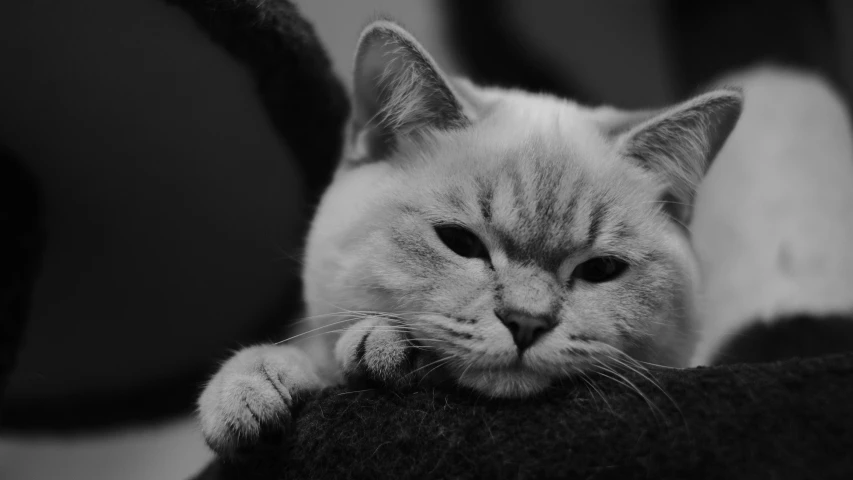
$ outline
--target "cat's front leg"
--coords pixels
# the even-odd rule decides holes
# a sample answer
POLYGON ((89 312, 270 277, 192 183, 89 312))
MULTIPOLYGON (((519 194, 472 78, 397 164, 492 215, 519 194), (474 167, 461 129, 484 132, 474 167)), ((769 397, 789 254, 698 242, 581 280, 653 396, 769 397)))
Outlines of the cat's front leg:
POLYGON ((199 399, 198 412, 203 435, 208 445, 220 456, 231 457, 267 442, 279 442, 291 426, 291 413, 294 407, 307 396, 327 386, 328 382, 322 380, 313 361, 299 348, 287 345, 262 345, 244 349, 228 360, 207 385, 199 399))
MULTIPOLYGON (((437 373, 431 369, 434 355, 431 350, 411 337, 407 328, 381 317, 372 317, 360 321, 349 327, 338 340, 335 350, 336 359, 347 382, 351 386, 355 385, 380 386, 393 389, 401 389, 413 387, 427 380, 426 375, 437 373)), ((431 375, 430 379, 436 379, 438 375, 431 375)))

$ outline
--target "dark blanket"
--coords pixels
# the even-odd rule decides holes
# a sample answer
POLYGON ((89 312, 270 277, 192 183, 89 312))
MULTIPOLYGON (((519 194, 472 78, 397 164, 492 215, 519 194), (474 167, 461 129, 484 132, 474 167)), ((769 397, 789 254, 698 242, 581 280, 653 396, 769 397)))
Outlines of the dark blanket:
POLYGON ((308 403, 297 417, 293 440, 236 463, 210 465, 196 480, 314 478, 681 478, 766 479, 853 478, 853 353, 765 364, 745 364, 686 370, 651 369, 654 384, 636 372, 624 374, 638 389, 603 378, 596 379, 596 391, 582 383, 558 387, 536 399, 520 401, 490 401, 470 395, 423 392, 400 394, 375 391, 348 393, 335 389, 308 403))

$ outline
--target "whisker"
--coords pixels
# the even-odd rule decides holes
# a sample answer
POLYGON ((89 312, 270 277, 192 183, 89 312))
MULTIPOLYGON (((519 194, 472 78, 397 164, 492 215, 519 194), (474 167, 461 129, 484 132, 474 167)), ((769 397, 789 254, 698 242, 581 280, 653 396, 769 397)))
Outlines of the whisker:
MULTIPOLYGON (((581 380, 593 391, 598 393, 599 396, 614 416, 618 416, 612 406, 609 402, 604 394, 595 384, 584 371, 579 372, 581 380)), ((594 399, 594 393, 593 396, 594 399)))
MULTIPOLYGON (((323 332, 318 331, 335 325, 327 325, 292 337, 275 343, 277 345, 284 343, 301 336, 311 334, 313 334, 300 340, 305 340, 315 338, 324 335, 342 333, 349 331, 355 331, 366 332, 377 331, 401 333, 401 334, 410 333, 411 330, 396 329, 396 327, 370 326, 359 327, 355 325, 342 329, 336 329, 323 332)), ((345 322, 336 322, 340 324, 345 322)))
POLYGON ((686 425, 686 420, 680 407, 678 404, 665 389, 661 386, 659 381, 654 377, 653 373, 630 356, 619 350, 615 349, 624 356, 623 357, 636 365, 639 369, 635 368, 629 364, 615 357, 611 357, 609 358, 635 373, 646 380, 661 392, 676 409, 686 425))
POLYGON ((448 363, 452 360, 453 360, 453 357, 447 357, 444 362, 437 365, 432 369, 422 376, 420 382, 419 380, 419 385, 425 379, 434 371, 439 368, 440 368, 448 363))
POLYGON ((468 363, 467 361, 467 365, 460 376, 459 375, 459 380, 460 380, 464 377, 467 372, 474 364, 474 362, 473 361, 469 361, 468 363))
MULTIPOLYGON (((294 320, 288 323, 288 326, 292 326, 307 322, 312 320, 329 317, 333 318, 342 317, 350 317, 357 318, 362 316, 358 312, 354 313, 348 312, 334 312, 328 313, 315 315, 306 317, 301 317, 294 320)), ((362 318, 367 318, 370 316, 366 315, 362 318)))
POLYGON ((337 394, 337 396, 347 395, 352 394, 361 393, 376 390, 372 388, 368 389, 366 389, 350 391, 342 392, 337 394))
POLYGON ((335 322, 303 332, 280 341, 273 343, 277 345, 288 342, 296 338, 315 332, 340 324, 350 322, 352 322, 356 319, 350 318, 335 322))
MULTIPOLYGON (((414 375, 418 372, 427 368, 433 365, 438 364, 440 366, 448 362, 454 358, 450 356, 446 356, 434 361, 429 363, 423 366, 417 368, 406 374, 406 376, 410 376, 414 375)), ((434 369, 429 372, 427 373, 431 373, 434 369)), ((424 379, 426 376, 424 374, 424 379)))
POLYGON ((633 359, 636 362, 654 367, 663 369, 676 370, 682 370, 681 368, 668 366, 654 363, 650 362, 633 359))
POLYGON ((628 378, 602 363, 599 363, 595 365, 604 371, 599 370, 599 374, 616 382, 621 384, 630 390, 636 392, 647 404, 654 415, 666 419, 662 412, 641 389, 628 378), (609 375, 608 374, 614 375, 615 377, 609 375))
POLYGON ((374 317, 378 318, 396 320, 407 320, 400 315, 417 314, 421 312, 411 312, 393 313, 373 311, 364 311, 344 310, 346 311, 334 312, 330 312, 306 317, 302 317, 291 322, 289 325, 296 325, 315 319, 327 317, 335 317, 348 316, 364 318, 370 318, 374 317))
POLYGON ((619 354, 620 358, 610 356, 610 359, 616 362, 641 376, 658 389, 662 394, 666 396, 676 409, 681 413, 681 409, 678 405, 665 389, 661 386, 659 381, 649 369, 644 366, 638 361, 618 348, 613 347, 613 350, 619 354), (621 357, 631 363, 620 360, 621 357))

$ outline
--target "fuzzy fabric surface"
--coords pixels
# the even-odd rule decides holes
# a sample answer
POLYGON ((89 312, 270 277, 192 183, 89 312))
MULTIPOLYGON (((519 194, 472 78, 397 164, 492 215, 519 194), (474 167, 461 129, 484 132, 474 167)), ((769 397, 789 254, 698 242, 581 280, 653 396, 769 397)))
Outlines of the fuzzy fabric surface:
POLYGON ((353 393, 333 389, 306 404, 295 420, 293 437, 283 445, 271 446, 237 462, 211 464, 195 480, 349 478, 393 479, 408 478, 530 478, 598 478, 849 479, 853 473, 853 407, 853 353, 760 364, 742 364, 684 370, 652 369, 647 374, 625 371, 625 380, 594 379, 594 388, 583 382, 554 388, 537 398, 520 401, 496 401, 463 394, 426 391, 403 394, 371 390, 353 393))

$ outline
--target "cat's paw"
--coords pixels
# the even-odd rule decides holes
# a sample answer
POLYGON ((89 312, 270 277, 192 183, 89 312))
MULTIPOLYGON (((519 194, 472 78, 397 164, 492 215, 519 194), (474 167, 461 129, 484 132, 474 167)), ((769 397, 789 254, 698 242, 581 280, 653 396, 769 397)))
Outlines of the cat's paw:
POLYGON ((310 361, 303 352, 293 347, 279 346, 259 346, 242 350, 224 364, 208 384, 199 399, 198 410, 202 433, 207 444, 220 456, 229 457, 249 452, 261 445, 280 443, 290 431, 293 407, 307 394, 323 387, 310 361))
POLYGON ((351 386, 376 385, 394 389, 401 389, 411 387, 425 380, 424 374, 429 373, 428 362, 430 356, 425 348, 416 344, 407 336, 403 327, 394 324, 380 317, 372 317, 358 322, 349 327, 338 340, 335 351, 336 357, 346 380, 351 386))

